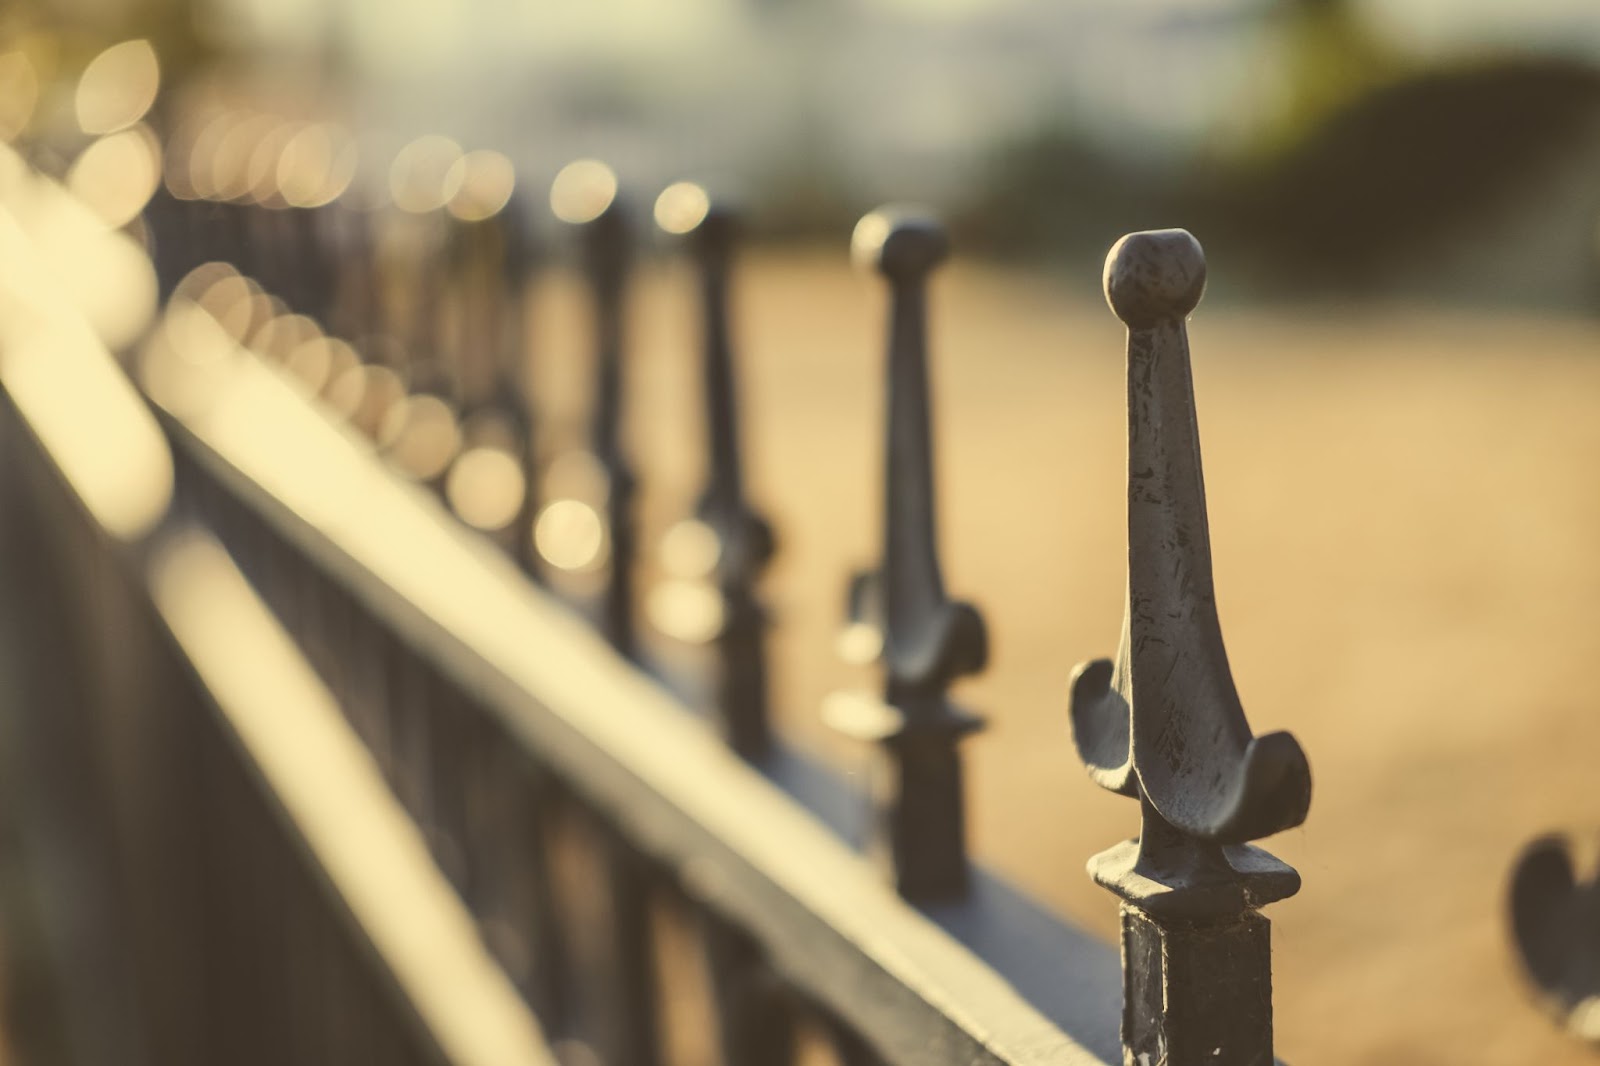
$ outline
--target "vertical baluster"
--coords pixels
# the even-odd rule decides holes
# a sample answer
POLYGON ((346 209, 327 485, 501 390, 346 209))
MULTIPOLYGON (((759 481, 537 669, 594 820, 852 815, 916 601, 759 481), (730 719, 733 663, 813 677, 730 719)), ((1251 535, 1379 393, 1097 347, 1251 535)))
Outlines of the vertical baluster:
POLYGON ((632 657, 636 649, 632 574, 635 546, 633 504, 635 476, 622 448, 625 288, 630 256, 628 214, 618 196, 616 180, 610 169, 595 161, 579 161, 562 170, 552 187, 550 204, 559 218, 580 227, 581 256, 592 299, 595 340, 595 380, 590 450, 604 480, 604 525, 610 548, 608 576, 601 607, 601 629, 608 639, 621 654, 632 657))
MULTIPOLYGON (((765 649, 766 615, 754 587, 774 551, 770 525, 752 509, 744 495, 737 412, 737 390, 729 324, 729 287, 738 221, 729 207, 712 203, 701 187, 682 182, 666 189, 656 203, 656 219, 664 230, 686 236, 700 275, 708 480, 696 508, 697 527, 681 525, 668 534, 668 546, 699 529, 709 529, 714 546, 714 575, 721 604, 721 617, 715 635, 719 657, 716 702, 722 733, 732 748, 747 758, 760 759, 771 747, 765 649)), ((703 560, 687 560, 690 577, 705 578, 703 560)))
POLYGON ((530 385, 532 369, 528 350, 532 303, 529 292, 537 264, 527 205, 514 191, 503 210, 497 216, 502 246, 501 281, 505 292, 497 336, 496 391, 499 405, 507 411, 516 432, 523 483, 523 497, 512 527, 512 555, 527 573, 537 579, 541 574, 531 532, 540 501, 537 445, 538 421, 530 385))
POLYGON ((454 167, 453 193, 446 207, 451 220, 446 248, 455 310, 452 339, 457 349, 455 360, 460 372, 463 409, 473 411, 493 402, 496 380, 503 371, 503 338, 508 291, 505 267, 513 252, 507 243, 512 237, 506 214, 511 208, 515 177, 512 165, 504 155, 489 149, 465 153, 454 167))
POLYGON ((495 851, 504 844, 497 844, 497 785, 492 755, 497 748, 505 746, 504 738, 487 719, 483 707, 469 697, 462 702, 463 715, 460 723, 455 787, 459 789, 459 824, 455 832, 462 853, 466 884, 463 896, 468 908, 481 927, 488 915, 496 895, 500 864, 495 851))
POLYGON ((464 695, 447 679, 433 679, 428 687, 431 697, 427 704, 428 734, 426 770, 430 798, 429 839, 439 867, 464 899, 470 899, 473 890, 466 851, 466 774, 470 772, 468 761, 467 717, 473 713, 464 695))
POLYGON ((1079 665, 1071 685, 1070 717, 1078 752, 1098 785, 1141 801, 1141 834, 1091 859, 1093 879, 1121 898, 1124 1009, 1122 1032, 1127 1060, 1239 1066, 1273 1062, 1269 923, 1257 908, 1298 891, 1299 874, 1247 841, 1302 823, 1310 804, 1310 775, 1303 751, 1287 732, 1252 737, 1231 677, 1216 611, 1186 323, 1203 292, 1206 265, 1198 243, 1184 230, 1130 234, 1113 247, 1104 272, 1108 302, 1128 328, 1128 591, 1118 657, 1079 665))
POLYGON ((461 157, 460 147, 446 138, 429 136, 415 140, 397 155, 390 172, 391 193, 401 213, 393 217, 394 258, 401 257, 408 302, 398 336, 404 350, 409 397, 387 417, 379 442, 386 455, 406 474, 437 492, 443 492, 445 477, 458 453, 461 442, 459 420, 461 379, 442 333, 445 285, 437 275, 437 255, 443 250, 449 223, 446 208, 450 186, 449 174, 461 157))
POLYGON ((205 143, 197 163, 205 177, 206 196, 217 210, 215 232, 220 243, 219 250, 212 258, 233 263, 245 276, 258 277, 261 271, 258 251, 251 238, 249 213, 242 204, 233 198, 233 167, 235 152, 226 150, 230 141, 237 144, 247 136, 253 117, 237 111, 224 114, 218 121, 223 128, 219 135, 205 143))
POLYGON ((880 812, 898 889, 908 900, 933 901, 961 896, 967 885, 963 780, 958 741, 981 726, 981 720, 950 702, 946 690, 955 679, 983 668, 987 653, 986 631, 976 609, 946 597, 938 559, 925 325, 927 278, 949 250, 943 229, 933 220, 887 210, 867 215, 856 228, 852 251, 859 262, 872 266, 889 280, 892 304, 886 382, 888 411, 882 559, 878 571, 853 582, 850 599, 854 632, 875 632, 886 684, 883 700, 831 698, 826 713, 834 728, 880 746, 890 787, 880 812))
POLYGON ((299 289, 297 310, 312 317, 327 331, 333 333, 334 298, 337 291, 337 265, 334 258, 333 233, 337 208, 327 203, 291 205, 287 210, 291 225, 298 264, 299 289))
POLYGON ((333 290, 330 294, 330 332, 349 340, 371 358, 372 354, 365 351, 383 331, 381 280, 376 236, 378 211, 375 206, 362 202, 362 187, 352 182, 325 210, 331 213, 329 224, 333 275, 333 290))
POLYGON ((161 183, 143 209, 142 217, 150 235, 153 265, 157 276, 159 305, 164 307, 177 289, 179 282, 199 262, 191 261, 192 255, 184 239, 185 217, 188 205, 177 199, 166 184, 161 183))
POLYGON ((432 784, 430 769, 433 688, 434 678, 430 669, 404 644, 396 643, 393 647, 394 657, 390 731, 394 771, 391 783, 397 796, 430 841, 434 827, 432 784))
POLYGON ((722 1062, 727 1066, 750 1063, 780 1066, 793 1060, 796 1036, 793 1022, 778 976, 767 966, 763 952, 748 936, 709 912, 701 912, 699 919, 711 981, 722 1062))
POLYGON ((463 404, 463 450, 447 481, 447 498, 458 516, 490 537, 532 573, 533 432, 526 383, 523 308, 530 256, 518 201, 513 200, 511 163, 497 152, 470 152, 463 160, 466 178, 450 209, 456 220, 451 251, 457 277, 457 342, 462 352, 463 404))
POLYGON ((566 931, 566 916, 561 909, 555 885, 555 857, 552 840, 565 800, 556 782, 545 771, 518 766, 509 800, 514 806, 513 824, 527 825, 519 851, 524 861, 521 870, 525 880, 518 881, 522 893, 512 914, 527 915, 522 927, 528 936, 529 970, 525 993, 548 1032, 562 1033, 570 1024, 572 1010, 569 1000, 572 979, 571 958, 566 931))
POLYGON ((348 695, 342 702, 342 709, 354 730, 380 767, 384 763, 380 704, 383 697, 379 637, 380 631, 364 607, 357 601, 351 600, 349 612, 349 661, 347 665, 348 695))
POLYGON ((327 333, 349 341, 356 335, 343 328, 349 324, 337 318, 338 300, 343 290, 339 261, 341 226, 347 207, 337 201, 347 193, 356 173, 357 153, 346 132, 335 123, 294 123, 286 134, 274 174, 278 200, 285 210, 290 257, 287 263, 292 290, 284 294, 296 311, 314 318, 327 333))
POLYGON ((611 1034, 616 1066, 657 1066, 661 1058, 657 988, 657 971, 651 890, 652 871, 629 843, 603 829, 601 845, 610 893, 609 959, 611 987, 616 1013, 616 1031, 611 1034))

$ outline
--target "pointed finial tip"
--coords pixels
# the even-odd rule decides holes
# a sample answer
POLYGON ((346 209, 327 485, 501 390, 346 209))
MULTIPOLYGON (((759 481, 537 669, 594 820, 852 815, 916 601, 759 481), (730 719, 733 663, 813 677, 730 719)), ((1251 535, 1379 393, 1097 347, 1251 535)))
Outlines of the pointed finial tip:
POLYGON ((943 225, 932 217, 907 208, 885 207, 869 213, 860 220, 854 230, 851 247, 852 258, 859 266, 872 268, 893 279, 906 279, 928 273, 949 254, 949 241, 943 225))
POLYGON ((1198 304, 1205 287, 1206 269, 1204 254, 1199 242, 1185 229, 1167 229, 1136 232, 1123 237, 1111 248, 1106 261, 1103 280, 1107 301, 1118 318, 1131 328, 1145 328, 1164 320, 1185 318, 1198 304))

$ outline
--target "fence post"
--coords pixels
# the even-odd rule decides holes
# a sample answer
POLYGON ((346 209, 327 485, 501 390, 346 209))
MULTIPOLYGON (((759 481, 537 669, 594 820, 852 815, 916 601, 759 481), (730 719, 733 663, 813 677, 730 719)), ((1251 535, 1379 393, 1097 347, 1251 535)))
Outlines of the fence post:
POLYGON ((746 758, 758 759, 770 749, 772 739, 767 706, 765 642, 767 615, 755 593, 755 584, 773 554, 774 540, 769 524, 751 508, 745 496, 740 458, 735 371, 729 327, 729 286, 739 220, 727 205, 712 202, 703 188, 686 182, 666 189, 656 203, 656 219, 664 230, 685 236, 700 274, 708 479, 696 508, 696 520, 713 533, 717 547, 714 571, 721 603, 721 620, 715 636, 720 659, 716 698, 722 732, 730 747, 746 758))
POLYGON ((580 227, 582 264, 592 295, 595 333, 595 388, 590 450, 606 476, 605 524, 610 546, 610 562, 601 615, 601 630, 620 653, 631 658, 636 652, 633 586, 633 563, 636 547, 633 508, 636 477, 622 450, 621 435, 623 399, 625 288, 631 257, 627 210, 618 196, 616 178, 609 168, 591 159, 569 164, 557 177, 551 192, 552 208, 560 219, 580 227))
POLYGON ((533 579, 541 578, 537 554, 533 549, 532 526, 539 507, 538 424, 530 386, 529 341, 531 321, 531 302, 528 291, 535 272, 537 259, 524 200, 514 191, 499 216, 502 242, 502 280, 505 304, 499 325, 498 376, 497 392, 501 404, 516 415, 521 448, 518 458, 523 473, 523 502, 514 521, 513 557, 533 579))
POLYGON ((1112 247, 1104 273, 1107 301, 1128 328, 1128 580, 1126 609, 1118 658, 1081 664, 1073 673, 1069 706, 1074 740, 1092 778, 1103 787, 1141 801, 1141 834, 1094 857, 1088 867, 1094 880, 1121 898, 1125 1062, 1256 1066, 1273 1062, 1269 923, 1257 908, 1298 891, 1299 874, 1248 841, 1301 824, 1310 805, 1310 768, 1297 742, 1286 732, 1252 737, 1232 681, 1216 611, 1186 324, 1204 289, 1205 263, 1199 244, 1184 230, 1131 233, 1112 247))
POLYGON ((884 701, 833 701, 827 714, 831 725, 852 736, 878 743, 889 766, 883 767, 890 794, 880 797, 882 820, 899 892, 912 901, 930 902, 962 896, 968 880, 960 738, 980 728, 983 720, 951 703, 946 691, 955 678, 981 670, 987 659, 987 636, 980 614, 970 605, 947 598, 938 561, 926 332, 927 277, 949 252, 946 234, 937 221, 886 208, 865 216, 854 231, 852 256, 886 276, 892 294, 887 367, 887 435, 882 556, 878 570, 853 581, 849 607, 854 631, 878 634, 885 679, 884 701))
POLYGON ((531 277, 533 254, 509 161, 494 152, 473 152, 463 157, 466 177, 462 192, 448 205, 453 219, 449 243, 454 313, 453 345, 462 383, 462 456, 448 483, 450 501, 458 514, 501 546, 531 577, 537 573, 531 536, 537 496, 534 413, 528 388, 526 289, 531 277), (499 457, 511 460, 517 475, 493 488, 475 483, 474 467, 499 457))

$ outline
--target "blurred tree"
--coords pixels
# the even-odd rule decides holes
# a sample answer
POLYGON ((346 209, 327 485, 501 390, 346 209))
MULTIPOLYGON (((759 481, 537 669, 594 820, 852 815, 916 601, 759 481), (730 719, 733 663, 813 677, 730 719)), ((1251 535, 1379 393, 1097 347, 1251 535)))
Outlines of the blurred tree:
POLYGON ((1600 152, 1600 72, 1588 65, 1559 59, 1505 58, 1422 71, 1346 102, 1271 156, 1264 155, 1230 172, 1212 176, 1219 221, 1260 259, 1263 278, 1289 278, 1319 290, 1372 291, 1406 285, 1406 278, 1446 273, 1453 258, 1483 247, 1480 286, 1487 292, 1577 291, 1578 277, 1593 270, 1593 227, 1600 214, 1600 185, 1592 179, 1600 152), (1555 272, 1537 287, 1518 284, 1533 262, 1550 271, 1557 257, 1571 284, 1557 285, 1555 272))
POLYGON ((1266 13, 1275 30, 1266 37, 1285 76, 1275 109, 1244 146, 1247 153, 1270 155, 1288 150, 1295 142, 1313 133, 1332 115, 1368 93, 1405 75, 1413 66, 1389 43, 1373 30, 1351 0, 1282 0, 1266 13))

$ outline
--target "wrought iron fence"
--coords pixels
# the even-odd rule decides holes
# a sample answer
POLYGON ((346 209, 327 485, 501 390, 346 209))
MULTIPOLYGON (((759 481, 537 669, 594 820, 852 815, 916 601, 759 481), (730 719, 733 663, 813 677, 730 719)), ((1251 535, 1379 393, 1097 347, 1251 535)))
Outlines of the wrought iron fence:
MULTIPOLYGON (((64 781, 100 796, 77 835, 128 897, 96 900, 113 967, 149 994, 111 996, 151 1062, 366 1061, 666 1063, 698 1039, 722 1062, 1255 1064, 1273 1061, 1270 936, 1260 908, 1299 890, 1299 874, 1250 842, 1305 820, 1312 792, 1307 757, 1287 733, 1252 734, 1233 685, 1216 610, 1186 324, 1206 285, 1201 247, 1181 229, 1130 234, 1110 250, 1105 295, 1128 331, 1128 596, 1120 649, 1071 675, 1072 737, 1093 781, 1139 802, 1138 834, 1090 860, 1091 876, 1121 901, 1121 959, 967 857, 960 741, 984 722, 949 698, 953 682, 984 667, 989 645, 980 613, 946 594, 939 563, 926 332, 927 280, 949 251, 938 222, 903 208, 871 212, 855 230, 853 255, 888 283, 883 530, 878 564, 847 582, 845 650, 881 664, 881 695, 832 701, 828 721, 876 752, 867 789, 787 743, 771 722, 760 579, 778 540, 745 495, 729 302, 738 217, 696 185, 673 186, 656 201, 655 221, 684 245, 699 275, 708 479, 673 551, 701 609, 693 630, 717 652, 706 707, 693 708, 639 641, 635 471, 624 448, 624 296, 638 233, 612 173, 586 161, 557 177, 551 207, 571 227, 593 312, 593 405, 587 438, 552 458, 527 370, 528 281, 544 252, 497 156, 455 156, 448 191, 429 185, 391 214, 349 207, 336 130, 305 124, 261 140, 282 154, 248 180, 174 148, 167 185, 145 215, 162 299, 153 328, 123 355, 152 407, 110 384, 122 421, 85 436, 79 385, 38 375, 45 341, 3 340, 8 505, 23 516, 2 557, 37 620, 26 700, 64 781), (170 489, 123 529, 94 496, 126 509, 139 457, 162 467, 170 489), (567 577, 592 570, 603 578, 585 593, 567 577)), ((1537 854, 1519 880, 1519 929, 1538 940, 1539 892, 1572 879, 1537 854)), ((105 349, 78 338, 94 380, 113 381, 105 349)), ((1533 962, 1534 975, 1560 987, 1562 964, 1533 962)))
MULTIPOLYGON (((44 848, 73 1061, 147 1063, 554 1063, 535 1017, 479 940, 471 916, 436 867, 328 691, 212 535, 172 507, 174 464, 155 418, 92 331, 29 281, 41 265, 19 233, 9 229, 0 242, 0 303, 7 308, 0 331, 0 442, 6 539, 0 559, 8 592, 6 697, 24 754, 8 763, 26 770, 31 817, 50 833, 44 848)), ((107 279, 136 291, 138 278, 114 273, 107 279)))

